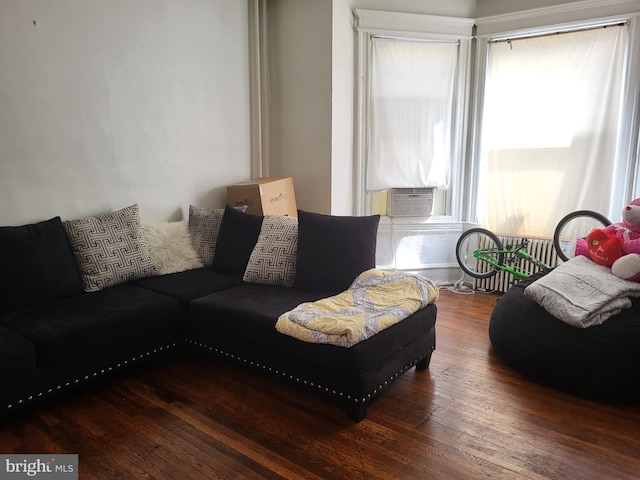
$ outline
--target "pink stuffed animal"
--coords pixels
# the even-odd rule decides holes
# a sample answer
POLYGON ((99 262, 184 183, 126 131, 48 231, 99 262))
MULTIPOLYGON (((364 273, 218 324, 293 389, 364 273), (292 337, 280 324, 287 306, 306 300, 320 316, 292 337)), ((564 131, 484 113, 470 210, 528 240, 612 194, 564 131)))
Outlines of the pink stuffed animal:
MULTIPOLYGON (((640 281, 640 198, 634 200, 622 210, 622 222, 610 225, 600 230, 601 235, 595 237, 617 237, 622 243, 622 251, 620 257, 608 263, 604 263, 598 258, 602 252, 602 242, 591 240, 589 244, 586 239, 577 239, 575 254, 587 256, 597 263, 610 265, 612 273, 618 277, 633 281, 640 281)), ((589 236, 590 239, 595 231, 589 236)))

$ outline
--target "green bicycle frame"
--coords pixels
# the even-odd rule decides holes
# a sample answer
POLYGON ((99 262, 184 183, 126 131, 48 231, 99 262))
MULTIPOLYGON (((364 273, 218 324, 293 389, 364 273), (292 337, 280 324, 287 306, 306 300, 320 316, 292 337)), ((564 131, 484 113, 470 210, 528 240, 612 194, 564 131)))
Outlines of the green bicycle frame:
POLYGON ((509 272, 512 276, 521 279, 528 278, 530 275, 511 265, 498 261, 501 254, 505 259, 506 255, 510 257, 517 256, 527 261, 532 263, 541 268, 549 268, 545 263, 530 255, 523 246, 518 246, 517 248, 489 249, 478 249, 473 252, 473 256, 479 260, 487 263, 496 269, 509 272))

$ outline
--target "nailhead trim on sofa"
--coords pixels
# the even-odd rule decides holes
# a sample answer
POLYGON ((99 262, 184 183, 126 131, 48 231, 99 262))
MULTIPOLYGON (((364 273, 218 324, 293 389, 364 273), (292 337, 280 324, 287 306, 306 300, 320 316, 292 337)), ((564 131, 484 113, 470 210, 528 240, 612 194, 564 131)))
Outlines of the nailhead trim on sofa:
POLYGON ((216 347, 212 346, 186 338, 181 339, 187 343, 239 362, 279 375, 307 386, 315 387, 326 392, 355 402, 363 404, 370 400, 383 390, 382 389, 424 359, 436 349, 434 348, 422 355, 414 361, 403 367, 366 396, 362 398, 355 398, 348 394, 334 390, 322 385, 316 384, 270 367, 266 365, 246 359, 216 347))
POLYGON ((77 386, 81 383, 98 377, 124 367, 139 360, 147 358, 160 353, 174 348, 178 345, 176 341, 165 346, 159 347, 141 354, 135 356, 127 360, 119 362, 112 366, 103 368, 90 374, 85 375, 81 378, 77 378, 72 380, 48 389, 28 396, 20 399, 13 403, 5 405, 5 410, 9 411, 15 408, 20 407, 34 400, 38 400, 52 394, 60 392, 65 389, 77 386))
MULTIPOLYGON (((355 398, 350 395, 304 379, 280 371, 263 364, 246 359, 223 350, 203 343, 184 338, 184 342, 215 353, 219 355, 281 376, 306 386, 310 386, 334 395, 354 402, 363 404, 375 397, 385 387, 429 355, 433 349, 399 370, 365 397, 361 398, 355 398)), ((5 405, 5 410, 9 411, 15 408, 20 407, 28 403, 76 386, 83 382, 90 380, 124 367, 129 364, 176 347, 178 343, 174 342, 163 347, 159 347, 118 363, 112 366, 103 368, 94 372, 56 386, 20 399, 13 403, 5 405)))

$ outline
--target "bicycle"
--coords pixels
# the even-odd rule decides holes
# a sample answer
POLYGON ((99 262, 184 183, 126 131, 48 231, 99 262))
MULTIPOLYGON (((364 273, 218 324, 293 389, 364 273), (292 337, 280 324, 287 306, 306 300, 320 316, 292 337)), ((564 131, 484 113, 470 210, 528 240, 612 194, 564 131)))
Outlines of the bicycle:
POLYGON ((530 255, 527 249, 529 241, 525 237, 513 245, 504 246, 499 238, 492 232, 486 229, 477 227, 466 231, 459 238, 456 247, 456 258, 461 269, 470 276, 479 279, 484 279, 492 277, 499 271, 505 271, 520 279, 527 278, 530 274, 521 267, 521 259, 539 268, 550 268, 544 262, 530 255))
POLYGON ((553 242, 557 254, 564 262, 570 259, 573 255, 576 239, 581 238, 585 239, 593 229, 606 227, 611 224, 608 218, 601 214, 590 210, 581 210, 570 213, 561 219, 554 232, 553 242))
MULTIPOLYGON (((512 278, 524 279, 530 276, 529 270, 523 267, 527 264, 531 264, 539 269, 552 267, 531 255, 527 250, 529 240, 525 238, 513 245, 504 245, 497 235, 486 229, 478 227, 466 231, 460 237, 456 245, 456 259, 461 269, 470 276, 479 279, 484 279, 492 277, 499 271, 505 271, 511 274, 512 278)), ((564 261, 569 259, 577 238, 585 238, 592 229, 605 227, 610 224, 609 220, 599 213, 587 210, 572 212, 561 219, 554 232, 553 242, 558 256, 564 261)))

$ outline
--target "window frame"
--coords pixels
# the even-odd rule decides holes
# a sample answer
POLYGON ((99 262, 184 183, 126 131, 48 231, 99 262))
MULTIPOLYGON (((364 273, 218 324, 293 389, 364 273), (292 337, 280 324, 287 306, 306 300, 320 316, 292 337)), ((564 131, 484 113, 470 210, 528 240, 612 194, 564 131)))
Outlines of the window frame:
POLYGON ((371 38, 378 36, 405 39, 440 41, 458 41, 459 51, 454 95, 455 99, 451 150, 452 156, 450 175, 450 185, 446 193, 443 207, 446 215, 434 215, 435 219, 442 220, 460 218, 462 209, 461 196, 463 189, 463 160, 466 144, 470 90, 470 67, 472 36, 474 19, 356 9, 353 12, 357 38, 356 45, 356 83, 355 148, 354 157, 355 163, 354 208, 357 215, 365 215, 372 212, 366 189, 366 172, 368 141, 369 109, 369 78, 371 55, 371 38))
MULTIPOLYGON (((638 112, 640 105, 640 12, 609 16, 595 16, 591 19, 588 11, 573 9, 562 12, 567 20, 561 23, 545 24, 552 9, 540 9, 536 15, 531 11, 525 13, 529 16, 526 28, 522 26, 523 12, 496 18, 480 19, 476 20, 474 85, 470 115, 469 161, 465 167, 466 182, 464 190, 462 219, 472 223, 477 223, 478 182, 480 173, 482 122, 489 50, 489 44, 494 41, 544 35, 560 32, 566 32, 620 23, 628 23, 629 33, 620 116, 620 131, 617 143, 617 155, 615 163, 614 185, 608 211, 602 213, 613 221, 619 221, 623 207, 632 199, 640 196, 640 116, 638 112), (568 19, 579 12, 583 17, 578 20, 568 19)), ((594 12, 600 12, 595 8, 594 12)))

